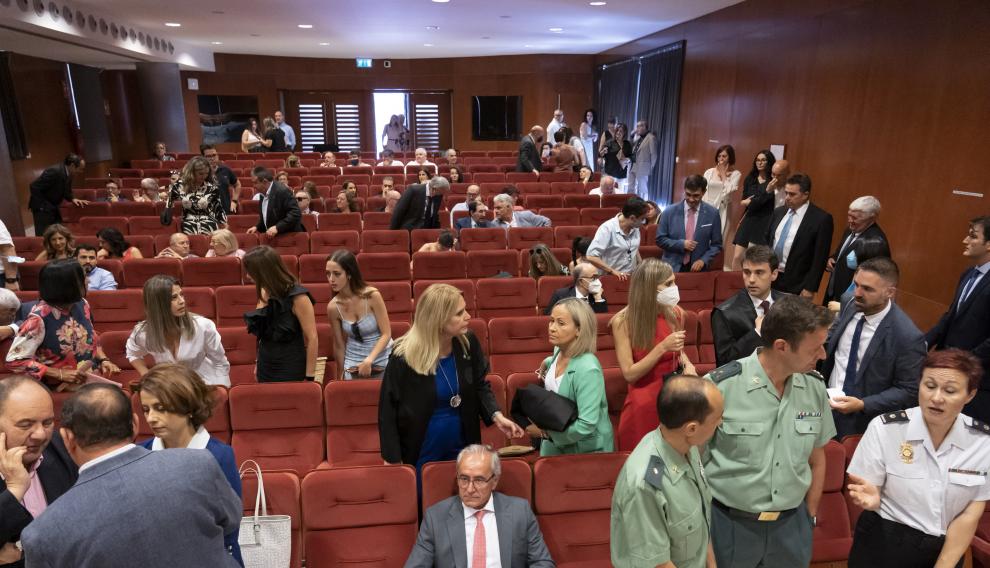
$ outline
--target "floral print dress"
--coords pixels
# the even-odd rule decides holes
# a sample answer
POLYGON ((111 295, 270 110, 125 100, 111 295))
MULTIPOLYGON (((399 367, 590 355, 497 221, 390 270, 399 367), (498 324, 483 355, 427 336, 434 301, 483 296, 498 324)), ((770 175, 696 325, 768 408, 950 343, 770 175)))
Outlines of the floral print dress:
POLYGON ((180 181, 172 185, 170 189, 170 199, 172 203, 182 203, 183 215, 180 229, 183 234, 210 234, 226 223, 226 215, 224 211, 218 185, 213 180, 207 180, 200 188, 187 190, 180 181))
POLYGON ((75 370, 82 361, 93 361, 99 345, 98 337, 93 328, 90 307, 86 300, 75 303, 66 311, 50 305, 41 300, 33 307, 21 326, 11 345, 6 359, 8 367, 15 372, 22 373, 43 381, 50 386, 58 386, 59 380, 43 377, 48 368, 75 370))

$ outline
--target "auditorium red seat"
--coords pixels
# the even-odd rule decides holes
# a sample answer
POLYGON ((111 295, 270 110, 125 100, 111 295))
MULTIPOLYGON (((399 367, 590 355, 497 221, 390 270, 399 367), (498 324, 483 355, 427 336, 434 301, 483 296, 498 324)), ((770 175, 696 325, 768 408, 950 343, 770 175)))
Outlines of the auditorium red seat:
POLYGON ((554 229, 551 227, 533 227, 517 228, 513 227, 508 230, 508 248, 519 250, 527 250, 538 244, 544 244, 552 248, 554 245, 554 229))
POLYGON ((228 285, 241 285, 241 260, 232 256, 226 257, 196 258, 189 258, 182 261, 183 269, 183 286, 210 286, 214 287, 228 285))
MULTIPOLYGON (((863 435, 849 435, 844 437, 841 442, 845 451, 845 460, 844 469, 847 469, 863 435)), ((850 521, 850 527, 855 528, 862 509, 852 501, 848 493, 847 487, 843 487, 843 494, 845 498, 850 521)), ((987 568, 990 568, 989 564, 987 568)))
MULTIPOLYGON (((130 245, 137 248, 145 258, 149 258, 153 257, 155 253, 154 244, 154 238, 149 235, 131 235, 125 238, 130 245)), ((83 242, 84 238, 81 237, 76 241, 83 242)), ((94 237, 93 240, 97 240, 94 237)))
MULTIPOLYGON (((366 211, 363 215, 363 226, 364 230, 387 230, 390 228, 391 216, 393 214, 381 211, 366 211)), ((369 198, 369 208, 373 208, 373 207, 369 198)))
POLYGON ((696 312, 685 310, 683 313, 683 320, 684 330, 686 333, 683 351, 690 361, 696 364, 696 368, 700 374, 701 370, 697 368, 697 363, 699 360, 698 346, 699 338, 699 326, 698 315, 696 312))
MULTIPOLYGON (((328 320, 326 312, 326 308, 330 300, 331 294, 329 283, 325 280, 322 282, 307 282, 301 280, 313 299, 315 316, 317 323, 327 324, 328 320)), ((321 344, 319 347, 321 351, 326 346, 321 344)))
POLYGON ((326 276, 326 254, 305 254, 298 257, 299 267, 299 274, 301 282, 307 283, 324 283, 327 281, 326 276))
POLYGON ((370 230, 366 228, 361 235, 361 248, 362 252, 401 252, 408 253, 410 238, 409 231, 403 230, 370 230))
POLYGON ((580 182, 565 181, 563 182, 550 182, 550 190, 552 194, 560 194, 587 195, 597 184, 590 183, 586 185, 580 182))
POLYGON ((627 279, 623 281, 614 276, 608 275, 603 275, 599 277, 603 287, 603 295, 608 304, 608 309, 610 313, 614 313, 620 310, 628 304, 628 297, 631 280, 627 279))
POLYGON ((488 337, 488 323, 487 321, 477 317, 472 317, 469 321, 468 328, 478 339, 486 356, 490 355, 490 349, 488 337))
POLYGON ((573 282, 572 276, 545 276, 537 279, 538 289, 538 307, 541 313, 548 306, 553 294, 557 289, 570 286, 573 282))
POLYGON ((745 288, 745 284, 743 275, 741 271, 733 271, 729 272, 723 271, 717 271, 716 276, 714 298, 714 305, 717 306, 724 302, 734 295, 740 290, 745 288))
POLYGON ((699 330, 698 343, 698 361, 692 360, 699 375, 703 375, 713 370, 716 366, 716 356, 711 323, 711 310, 703 310, 698 313, 699 330))
POLYGON ((336 468, 312 472, 303 479, 302 488, 305 551, 308 568, 336 568, 342 566, 379 566, 383 568, 399 568, 403 565, 416 540, 418 518, 416 480, 415 470, 409 465, 378 465, 358 467, 336 468))
POLYGON ((526 208, 535 210, 543 208, 560 208, 565 206, 560 195, 556 195, 529 193, 523 194, 524 200, 524 204, 526 208))
MULTIPOLYGON (((107 377, 125 386, 140 379, 140 374, 132 366, 126 355, 126 343, 132 332, 132 328, 127 330, 100 332, 99 337, 100 345, 109 359, 121 369, 120 373, 107 377)), ((145 357, 145 365, 149 368, 155 364, 154 360, 150 357, 145 357)))
POLYGON ((449 252, 417 252, 412 255, 413 271, 413 280, 441 280, 462 279, 466 277, 466 257, 465 253, 457 251, 449 252))
POLYGON ((580 219, 581 219, 580 225, 592 225, 599 226, 603 223, 615 217, 621 211, 615 207, 601 207, 599 208, 587 208, 581 209, 580 219))
POLYGON ((484 164, 476 164, 467 166, 468 171, 473 175, 475 183, 488 182, 505 182, 505 175, 499 171, 498 166, 492 163, 488 163, 484 164))
POLYGON ((826 464, 825 482, 817 514, 817 523, 813 530, 813 545, 812 562, 841 562, 847 560, 852 542, 852 533, 849 522, 849 515, 842 492, 845 478, 845 451, 842 445, 833 440, 825 446, 826 464))
POLYGON ((102 268, 110 272, 113 276, 118 285, 118 288, 122 287, 123 279, 123 261, 120 259, 102 259, 98 261, 98 267, 102 268))
POLYGON ((260 206, 261 200, 245 199, 238 204, 238 209, 237 214, 244 215, 253 215, 256 219, 260 213, 260 206))
MULTIPOLYGON (((318 230, 317 223, 317 216, 310 214, 303 214, 301 220, 305 233, 311 233, 318 230)), ((322 210, 322 204, 318 202, 311 202, 313 210, 322 210)))
POLYGON ((553 183, 560 182, 570 182, 576 180, 576 174, 569 172, 549 172, 543 171, 540 176, 540 181, 543 182, 553 183))
POLYGON ((621 209, 632 195, 628 194, 613 194, 611 195, 603 195, 601 198, 601 207, 606 208, 614 208, 621 209))
POLYGON ((230 230, 236 233, 241 233, 246 232, 248 228, 255 227, 258 223, 260 217, 256 214, 252 215, 244 214, 234 214, 227 217, 228 227, 230 230))
POLYGON ((571 226, 582 225, 581 220, 581 214, 579 210, 575 208, 544 208, 539 211, 539 214, 550 219, 552 227, 571 226))
MULTIPOLYGON (((490 446, 496 450, 506 446, 508 440, 505 435, 495 424, 489 425, 485 425, 484 420, 480 423, 482 443, 490 446)), ((498 375, 490 374, 486 376, 486 381, 488 382, 500 410, 508 417, 509 411, 506 401, 506 392, 505 381, 498 375)))
POLYGON ((143 258, 125 260, 124 283, 128 288, 142 288, 147 279, 156 275, 162 274, 174 277, 181 282, 183 273, 181 260, 173 258, 143 258))
POLYGON ((507 238, 506 231, 501 228, 470 228, 460 230, 460 249, 465 252, 487 250, 506 250, 507 238))
POLYGON ((571 248, 573 244, 573 240, 578 237, 585 237, 593 239, 598 228, 597 226, 554 226, 555 242, 555 247, 562 247, 571 248))
POLYGON ((143 320, 145 316, 141 289, 126 289, 128 290, 104 291, 91 291, 87 293, 87 300, 90 305, 94 328, 99 332, 119 330, 128 332, 132 330, 136 322, 143 320))
POLYGON ((241 286, 222 286, 215 290, 217 306, 217 324, 222 327, 236 327, 245 325, 243 314, 256 308, 258 299, 255 286, 251 285, 243 285, 241 286))
POLYGON ((336 231, 351 230, 360 232, 362 229, 360 213, 321 213, 318 217, 319 231, 336 231))
POLYGON ((188 311, 202 316, 208 319, 216 321, 216 301, 213 287, 201 286, 184 286, 182 290, 186 305, 188 311))
POLYGON ((97 234, 101 230, 105 228, 115 228, 124 235, 128 235, 129 229, 126 217, 116 217, 106 216, 94 217, 87 216, 79 218, 79 232, 86 234, 97 234))
POLYGON ((436 242, 441 231, 440 229, 415 229, 410 232, 411 238, 411 252, 413 253, 418 252, 423 245, 427 243, 436 242))
POLYGON ((511 373, 521 373, 534 372, 551 353, 548 336, 548 318, 543 316, 533 316, 529 317, 504 317, 494 318, 489 321, 488 330, 491 355, 490 354, 491 372, 507 378, 511 373))
POLYGON ((12 240, 18 255, 28 260, 34 260, 44 249, 43 237, 25 236, 13 236, 12 240))
POLYGON ((255 367, 257 356, 257 338, 253 335, 249 334, 243 324, 239 327, 224 327, 218 328, 223 346, 230 366, 230 380, 232 386, 256 383, 255 372, 255 367))
MULTIPOLYGON (((466 304, 466 310, 473 315, 476 310, 475 293, 475 282, 471 279, 456 279, 446 280, 442 283, 454 286, 461 290, 466 304)), ((429 286, 438 282, 418 279, 413 281, 413 297, 417 300, 429 286)))
POLYGON ((546 181, 541 174, 539 178, 531 172, 507 172, 505 179, 508 184, 514 184, 524 182, 529 182, 546 181))
POLYGON ((551 555, 559 565, 580 561, 588 566, 608 566, 610 558, 609 548, 611 499, 616 478, 627 457, 626 453, 594 453, 540 458, 534 465, 535 510, 546 543, 551 555))
POLYGON ((157 160, 147 159, 141 159, 137 160, 131 160, 130 163, 131 167, 136 169, 159 168, 161 167, 162 162, 157 160))
POLYGON ((131 168, 109 168, 109 177, 116 178, 141 178, 143 174, 141 169, 131 168))
POLYGON ((310 234, 310 247, 313 254, 319 254, 325 257, 330 254, 339 249, 346 249, 357 255, 360 250, 360 230, 341 230, 339 231, 318 231, 310 234))
POLYGON ((326 430, 327 460, 331 467, 370 465, 377 465, 382 463, 379 440, 378 425, 378 405, 381 380, 369 380, 329 381, 324 388, 324 405, 327 426, 326 430))
POLYGON ((273 238, 267 236, 263 237, 263 243, 273 248, 281 255, 300 255, 310 253, 309 236, 307 232, 293 232, 284 234, 278 235, 273 238))
MULTIPOLYGON (((550 195, 550 182, 540 181, 538 182, 520 182, 516 184, 516 186, 520 193, 525 196, 530 196, 537 194, 550 195)), ((559 196, 554 196, 558 203, 561 201, 559 196)))
POLYGON ((362 275, 366 281, 382 281, 411 280, 409 254, 398 252, 387 252, 379 253, 363 252, 357 255, 357 259, 362 275))
POLYGON ((263 468, 291 470, 303 475, 318 466, 324 457, 324 446, 322 390, 319 384, 312 382, 284 382, 260 384, 240 384, 229 391, 231 425, 233 430, 232 445, 239 460, 252 459, 258 462, 263 468))
POLYGON ((179 231, 178 226, 179 220, 173 217, 173 222, 167 225, 162 225, 159 216, 135 216, 128 219, 128 229, 130 235, 170 235, 179 231))
MULTIPOLYGON (((458 494, 456 478, 457 473, 456 461, 440 461, 424 464, 422 471, 422 484, 423 488, 422 505, 423 512, 433 505, 451 496, 458 494)), ((532 470, 530 464, 523 459, 501 459, 502 472, 495 490, 503 494, 524 499, 532 503, 532 470)))
POLYGON ((518 276, 518 253, 514 250, 472 250, 467 253, 467 277, 471 279, 496 277, 502 271, 512 276, 518 276))
POLYGON ((618 445, 618 426, 619 420, 626 396, 628 392, 628 384, 619 368, 615 367, 613 368, 604 368, 603 371, 609 416, 615 438, 616 448, 618 445))
POLYGON ((254 163, 255 167, 263 167, 268 168, 274 170, 281 170, 285 165, 284 159, 256 159, 254 163))
POLYGON ((517 278, 483 278, 478 280, 476 284, 476 299, 479 317, 486 319, 498 317, 521 316, 529 316, 536 315, 537 293, 536 280, 527 277, 517 278))
MULTIPOLYGON (((229 417, 229 410, 227 389, 223 386, 213 389, 212 394, 214 402, 213 414, 206 422, 204 426, 211 436, 225 443, 229 444, 231 436, 229 417)), ((154 436, 153 432, 145 419, 139 393, 135 393, 131 396, 133 412, 139 416, 139 421, 136 441, 140 443, 154 436)))
POLYGON ((407 281, 379 282, 371 282, 370 284, 379 290, 384 300, 387 312, 390 320, 401 321, 410 321, 412 318, 412 313, 413 307, 411 295, 411 282, 407 281))
MULTIPOLYGON (((310 175, 302 177, 302 182, 311 181, 320 186, 330 186, 334 185, 336 179, 336 175, 330 175, 324 174, 320 168, 310 168, 310 175)), ((340 173, 338 169, 334 168, 325 170, 328 172, 340 173)))
MULTIPOLYGON (((288 515, 291 519, 291 559, 290 568, 300 568, 302 564, 303 551, 302 546, 302 528, 301 485, 296 473, 289 471, 268 470, 263 468, 263 476, 268 514, 273 515, 288 515)), ((244 475, 242 480, 243 508, 243 518, 253 517, 257 492, 257 478, 252 472, 244 475)), ((242 461, 238 458, 238 464, 242 461)))
MULTIPOLYGON (((516 393, 521 389, 529 385, 536 385, 541 383, 535 371, 539 367, 543 359, 539 360, 530 371, 507 374, 506 387, 506 404, 511 409, 516 393)), ((519 438, 513 438, 508 442, 513 445, 533 446, 533 442, 527 434, 519 438)), ((539 457, 538 453, 534 455, 528 455, 524 458, 530 463, 539 457)))
POLYGON ((603 368, 609 368, 618 367, 617 357, 615 351, 615 346, 614 337, 608 324, 614 314, 610 313, 596 314, 597 330, 597 346, 596 355, 600 363, 603 368))
POLYGON ((715 278, 722 271, 708 271, 695 273, 687 272, 676 273, 676 283, 680 292, 680 301, 679 305, 682 309, 696 311, 713 308, 714 300, 715 278))
POLYGON ((572 207, 580 209, 589 208, 599 208, 603 205, 600 197, 596 195, 578 194, 563 194, 563 207, 572 207))
MULTIPOLYGON (((257 234, 235 233, 235 238, 237 239, 239 248, 247 252, 259 245, 259 237, 257 234)), ((201 236, 206 237, 206 234, 201 236)))

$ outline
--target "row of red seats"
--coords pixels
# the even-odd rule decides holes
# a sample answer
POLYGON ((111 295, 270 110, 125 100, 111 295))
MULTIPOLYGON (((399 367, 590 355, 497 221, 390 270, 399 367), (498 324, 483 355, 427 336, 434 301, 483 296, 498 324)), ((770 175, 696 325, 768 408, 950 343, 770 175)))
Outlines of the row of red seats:
MULTIPOLYGON (((217 152, 222 161, 233 160, 250 160, 279 158, 284 160, 293 155, 303 159, 309 159, 322 160, 322 154, 316 151, 308 152, 262 152, 258 153, 238 152, 217 152)), ((481 150, 467 150, 458 153, 460 158, 473 158, 484 157, 495 158, 514 157, 518 155, 518 151, 494 150, 487 151, 481 150)), ((145 160, 131 160, 131 168, 161 167, 170 165, 170 161, 163 162, 156 159, 149 159, 145 160)), ((408 152, 394 152, 394 160, 413 160, 415 153, 410 151, 408 152)), ((377 153, 369 151, 364 151, 359 153, 362 160, 366 162, 370 160, 380 161, 377 153)), ((199 155, 195 153, 177 153, 172 155, 176 161, 186 161, 199 155)), ((337 152, 335 156, 344 156, 347 152, 337 152)))
MULTIPOLYGON (((249 161, 233 160, 224 164, 239 174, 249 174, 254 167, 265 167, 275 172, 292 170, 291 175, 315 175, 325 173, 340 175, 403 174, 416 173, 422 168, 432 173, 449 172, 451 167, 458 167, 459 171, 471 173, 494 173, 507 174, 516 171, 516 160, 512 158, 500 158, 490 159, 474 158, 454 166, 431 164, 422 165, 414 164, 406 164, 402 166, 377 166, 369 165, 353 166, 339 160, 333 167, 319 165, 312 161, 306 166, 288 167, 283 159, 268 159, 249 161)), ((185 163, 176 162, 175 166, 142 169, 132 168, 110 168, 109 173, 110 178, 129 179, 138 179, 144 177, 168 177, 173 170, 183 167, 185 163)), ((566 171, 569 180, 575 175, 566 171)), ((553 173, 548 170, 547 175, 553 173)))

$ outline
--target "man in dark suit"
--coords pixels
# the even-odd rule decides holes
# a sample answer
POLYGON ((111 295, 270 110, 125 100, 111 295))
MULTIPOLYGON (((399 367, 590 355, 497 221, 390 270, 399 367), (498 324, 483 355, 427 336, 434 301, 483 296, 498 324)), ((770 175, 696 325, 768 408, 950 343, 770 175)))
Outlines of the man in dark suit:
POLYGON ((762 343, 760 332, 763 319, 773 304, 787 294, 772 289, 772 284, 778 275, 778 260, 775 254, 769 247, 762 245, 753 245, 746 249, 742 265, 744 288, 711 311, 711 324, 717 363, 719 367, 752 354, 762 343))
POLYGON ((542 163, 540 149, 544 136, 544 128, 538 125, 534 125, 526 136, 522 138, 520 143, 516 169, 517 172, 533 172, 538 178, 542 167, 542 163))
POLYGON ((711 261, 723 249, 721 223, 718 210, 702 200, 707 188, 707 180, 702 176, 694 174, 687 177, 684 184, 685 193, 683 201, 664 210, 661 216, 657 230, 656 243, 664 252, 662 260, 670 264, 675 272, 699 272, 707 269, 711 261))
POLYGON ((275 182, 272 171, 264 167, 259 166, 252 169, 252 183, 256 190, 262 195, 260 207, 259 222, 255 227, 248 228, 247 233, 263 233, 270 237, 293 232, 301 232, 305 230, 301 220, 302 215, 292 191, 281 183, 275 182))
POLYGON ((425 568, 463 566, 500 566, 504 568, 551 568, 555 566, 544 541, 537 521, 527 500, 494 492, 501 472, 500 460, 496 452, 484 446, 475 444, 461 451, 457 459, 457 480, 458 493, 430 507, 425 513, 417 540, 404 568, 425 568), (497 543, 497 555, 493 543, 497 543))
POLYGON ((61 439, 53 430, 54 413, 51 395, 37 380, 22 375, 0 380, 0 567, 20 567, 24 565, 21 552, 15 545, 21 538, 22 531, 44 510, 73 486, 77 477, 77 467, 65 449, 61 439))
POLYGON ((27 566, 99 566, 108 568, 130 566, 187 566, 236 567, 237 563, 224 547, 224 536, 238 530, 242 514, 242 504, 211 453, 193 449, 170 449, 153 452, 131 443, 137 426, 137 416, 133 414, 129 397, 117 386, 106 384, 90 384, 84 386, 64 403, 61 415, 61 433, 68 453, 80 467, 78 481, 71 489, 51 505, 23 531, 21 539, 27 566), (99 519, 99 525, 113 530, 96 530, 87 519, 99 519))
POLYGON ((926 335, 929 348, 940 349, 953 347, 971 351, 983 362, 984 376, 976 396, 964 409, 965 414, 985 422, 990 422, 990 276, 990 215, 972 219, 966 239, 964 255, 975 265, 962 274, 953 301, 949 309, 926 335))
POLYGON ((406 230, 440 228, 439 212, 442 208, 444 195, 450 190, 449 180, 439 175, 433 177, 425 184, 413 184, 408 186, 393 210, 390 225, 390 230, 404 229, 406 230))
POLYGON ((864 433, 870 420, 880 414, 918 405, 918 385, 926 350, 923 334, 906 314, 893 302, 899 278, 898 266, 890 258, 878 257, 866 261, 859 266, 854 276, 855 290, 854 300, 842 312, 830 331, 826 346, 827 356, 821 369, 829 389, 835 389, 830 395, 838 438, 864 433))
POLYGON ((85 161, 82 157, 75 154, 68 154, 60 165, 54 165, 45 169, 40 176, 30 184, 30 193, 29 208, 32 212, 36 236, 41 236, 49 225, 60 223, 62 219, 59 207, 63 201, 70 201, 77 206, 87 205, 88 201, 73 198, 72 189, 72 177, 85 169, 85 161))
POLYGON ((827 262, 826 270, 831 273, 829 278, 823 303, 827 305, 829 301, 839 301, 841 296, 849 287, 852 281, 854 270, 849 268, 846 258, 853 249, 853 244, 861 238, 871 238, 887 241, 885 233, 876 223, 877 217, 881 208, 880 202, 873 196, 863 196, 854 200, 849 207, 847 219, 847 228, 844 232, 837 247, 827 262))
POLYGON ((488 212, 488 208, 482 201, 472 201, 467 205, 469 213, 469 217, 463 217, 457 220, 455 224, 458 234, 461 229, 470 228, 488 228, 491 226, 487 218, 488 212))
POLYGON ((608 309, 607 303, 602 294, 602 285, 599 278, 597 269, 591 263, 579 262, 572 271, 573 285, 556 289, 544 311, 544 315, 549 315, 554 305, 562 299, 574 297, 587 300, 595 313, 607 313, 608 309))
POLYGON ((788 178, 785 185, 785 205, 774 210, 767 240, 780 261, 780 271, 774 283, 775 289, 811 299, 818 290, 825 268, 830 247, 833 228, 833 218, 830 214, 810 202, 811 178, 805 174, 797 173, 788 178))

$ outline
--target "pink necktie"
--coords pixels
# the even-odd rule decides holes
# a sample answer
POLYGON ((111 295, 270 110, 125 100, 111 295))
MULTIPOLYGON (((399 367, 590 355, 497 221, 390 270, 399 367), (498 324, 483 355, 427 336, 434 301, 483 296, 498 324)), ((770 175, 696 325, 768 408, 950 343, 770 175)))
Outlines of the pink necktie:
POLYGON ((482 519, 487 511, 480 510, 475 513, 477 523, 475 528, 471 568, 486 568, 486 539, 485 530, 482 519))
MULTIPOLYGON (((694 236, 696 223, 696 208, 689 208, 688 213, 685 237, 686 240, 694 240, 694 236)), ((684 264, 687 264, 691 262, 691 251, 685 253, 684 258, 684 264)))

